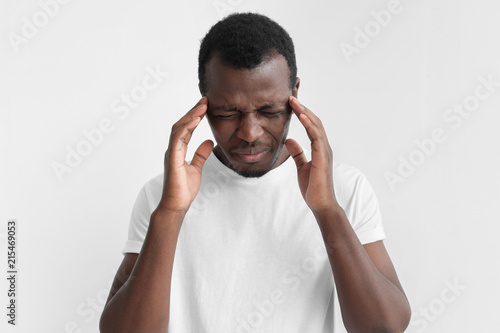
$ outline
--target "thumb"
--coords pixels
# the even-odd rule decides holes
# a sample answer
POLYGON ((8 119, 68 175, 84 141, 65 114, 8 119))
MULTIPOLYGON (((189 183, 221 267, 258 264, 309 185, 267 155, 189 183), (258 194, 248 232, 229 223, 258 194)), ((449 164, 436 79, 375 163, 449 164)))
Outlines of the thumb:
POLYGON ((293 158, 297 167, 298 171, 299 170, 307 163, 307 159, 302 148, 295 140, 291 139, 287 139, 285 143, 287 149, 290 154, 293 158))
POLYGON ((198 147, 194 154, 191 164, 193 166, 201 173, 204 164, 206 160, 209 156, 213 148, 214 144, 211 140, 206 140, 198 147))

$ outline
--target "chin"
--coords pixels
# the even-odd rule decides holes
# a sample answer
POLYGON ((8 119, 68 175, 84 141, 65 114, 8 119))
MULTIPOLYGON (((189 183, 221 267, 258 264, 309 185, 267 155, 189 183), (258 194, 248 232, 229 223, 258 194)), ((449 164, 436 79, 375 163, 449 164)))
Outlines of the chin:
POLYGON ((251 178, 257 178, 262 176, 269 172, 274 166, 280 154, 282 147, 276 150, 272 150, 269 152, 269 156, 264 157, 263 159, 258 162, 254 163, 246 163, 237 157, 230 154, 226 154, 219 146, 220 151, 226 161, 225 162, 226 165, 238 174, 244 177, 251 178))
POLYGON ((270 171, 270 167, 269 169, 261 170, 235 170, 238 174, 244 177, 251 178, 258 178, 264 175, 270 171))
POLYGON ((234 164, 232 169, 240 175, 244 177, 253 178, 257 178, 262 176, 269 172, 274 166, 278 158, 279 154, 275 154, 270 161, 264 164, 268 166, 259 166, 256 164, 250 165, 246 164, 235 167, 236 164, 234 164))

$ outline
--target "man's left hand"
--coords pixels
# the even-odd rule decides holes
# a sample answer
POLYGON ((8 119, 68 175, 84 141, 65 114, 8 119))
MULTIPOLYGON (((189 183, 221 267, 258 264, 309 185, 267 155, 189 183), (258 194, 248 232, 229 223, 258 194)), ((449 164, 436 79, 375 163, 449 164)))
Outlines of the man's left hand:
POLYGON ((287 150, 293 158, 296 164, 298 173, 298 180, 301 192, 307 204, 315 214, 323 212, 330 209, 339 207, 335 196, 333 182, 333 152, 329 144, 325 130, 320 119, 311 111, 299 102, 297 98, 290 96, 289 103, 293 111, 305 128, 308 136, 311 141, 311 161, 308 161, 301 146, 294 139, 288 139, 285 143, 287 150))

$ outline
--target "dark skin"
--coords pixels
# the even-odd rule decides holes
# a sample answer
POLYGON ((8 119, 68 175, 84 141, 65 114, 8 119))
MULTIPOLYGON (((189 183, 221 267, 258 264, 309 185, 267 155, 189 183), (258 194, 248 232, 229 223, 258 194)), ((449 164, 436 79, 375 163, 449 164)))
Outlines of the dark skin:
POLYGON ((288 131, 292 110, 288 100, 290 95, 297 96, 300 80, 291 90, 288 79, 283 81, 283 77, 270 75, 268 73, 281 73, 289 71, 285 58, 277 58, 284 61, 267 61, 251 71, 245 69, 231 70, 220 70, 226 67, 218 56, 213 56, 206 65, 210 87, 206 95, 209 101, 207 116, 214 137, 218 144, 214 150, 215 155, 227 166, 241 174, 248 175, 261 175, 271 169, 283 163, 289 156, 284 145, 288 131))
POLYGON ((305 201, 314 214, 324 240, 337 290, 344 323, 349 332, 403 332, 410 320, 410 307, 391 261, 382 241, 361 245, 335 195, 332 176, 333 156, 325 130, 319 118, 297 100, 299 82, 290 90, 289 70, 285 59, 280 55, 275 55, 254 69, 236 69, 225 65, 215 54, 207 64, 208 93, 189 112, 173 125, 168 148, 165 154, 165 171, 163 191, 159 205, 151 216, 150 224, 140 255, 127 253, 118 271, 100 321, 101 332, 166 332, 169 323, 170 291, 174 254, 183 219, 199 190, 203 165, 212 150, 225 165, 246 176, 256 176, 280 165, 291 156, 296 164, 300 189, 305 201), (193 132, 206 114, 218 145, 214 148, 211 140, 204 141, 196 151, 190 165, 186 161, 186 151, 193 132), (307 160, 300 145, 292 139, 286 139, 292 113, 296 115, 306 131, 311 142, 311 161, 307 160))

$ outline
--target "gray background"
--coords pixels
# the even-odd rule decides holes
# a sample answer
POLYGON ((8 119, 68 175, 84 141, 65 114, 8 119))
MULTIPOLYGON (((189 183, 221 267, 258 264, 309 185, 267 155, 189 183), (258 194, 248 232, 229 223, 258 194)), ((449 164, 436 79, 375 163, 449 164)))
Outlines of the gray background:
MULTIPOLYGON (((197 52, 200 40, 212 24, 231 11, 256 11, 270 16, 285 27, 295 40, 301 84, 299 99, 323 120, 336 160, 356 166, 367 175, 378 196, 387 235, 386 244, 411 303, 414 317, 407 332, 491 332, 497 327, 500 269, 497 263, 500 244, 494 241, 498 235, 500 185, 499 128, 500 87, 480 88, 482 78, 500 82, 499 5, 494 1, 415 1, 254 1, 244 0, 196 1, 24 1, 0 0, 0 113, 0 174, 1 266, 6 270, 6 223, 9 218, 19 219, 18 327, 8 327, 8 332, 96 332, 99 318, 114 273, 122 258, 120 251, 126 238, 130 213, 137 193, 144 182, 161 172, 170 126, 198 101, 197 74, 197 52), (55 171, 54 164, 66 165, 68 150, 79 148, 87 154, 63 173, 55 171), (149 69, 168 73, 149 91, 141 87, 149 69), (85 133, 99 127, 102 121, 108 122, 108 132, 89 146, 85 133), (138 103, 126 113, 121 94, 135 93, 138 103), (451 108, 465 104, 472 111, 459 117, 451 108), (440 142, 428 143, 436 130, 441 132, 440 142), (414 161, 411 169, 400 166, 402 159, 414 161), (391 185, 386 178, 388 173, 401 178, 391 185), (427 154, 414 142, 427 142, 427 154), (347 55, 342 49, 357 47, 355 52, 347 55)), ((193 137, 188 159, 201 141, 212 136, 205 120, 193 137)), ((309 143, 304 131, 294 119, 290 134, 306 147, 309 143)), ((6 279, 1 278, 1 304, 6 304, 6 279)), ((6 326, 6 314, 2 314, 2 332, 6 326)))

